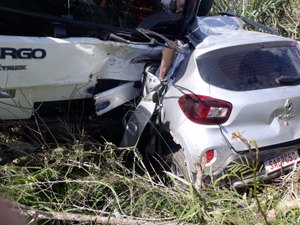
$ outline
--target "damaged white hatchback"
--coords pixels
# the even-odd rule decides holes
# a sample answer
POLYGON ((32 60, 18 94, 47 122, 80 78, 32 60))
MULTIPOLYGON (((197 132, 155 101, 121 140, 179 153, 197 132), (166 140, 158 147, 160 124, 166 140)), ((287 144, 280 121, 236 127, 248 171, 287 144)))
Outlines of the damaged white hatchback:
MULTIPOLYGON (((162 126, 171 134, 176 143, 180 145, 179 152, 174 155, 175 164, 188 173, 202 173, 206 180, 214 180, 224 173, 229 173, 231 168, 238 163, 247 163, 251 167, 256 164, 259 180, 269 180, 293 169, 300 160, 299 156, 300 134, 299 130, 300 124, 300 50, 299 45, 296 41, 275 35, 244 30, 239 20, 224 16, 223 17, 199 18, 195 21, 194 28, 188 37, 195 47, 186 58, 180 70, 162 98, 161 119, 162 126), (251 140, 255 140, 259 149, 254 145, 249 145, 251 140)), ((233 185, 242 186, 252 182, 253 172, 241 174, 240 180, 233 179, 233 185)), ((269 28, 263 30, 270 32, 269 28)))
MULTIPOLYGON (((196 17, 206 15, 210 9, 213 1, 94 1, 90 0, 58 1, 46 1, 42 3, 33 0, 23 1, 2 0, 0 4, 0 68, 1 98, 0 119, 4 121, 15 121, 56 115, 62 113, 61 106, 66 103, 68 111, 70 101, 86 99, 87 111, 94 114, 89 123, 97 123, 103 116, 112 117, 112 111, 132 100, 140 100, 133 112, 125 111, 123 115, 116 117, 124 122, 124 131, 120 146, 139 146, 145 155, 171 156, 171 170, 181 176, 193 179, 200 176, 209 183, 228 171, 233 164, 256 159, 255 150, 242 139, 255 140, 259 148, 258 161, 258 175, 261 180, 269 180, 291 170, 300 160, 298 151, 300 144, 300 116, 298 112, 300 108, 300 60, 298 43, 294 40, 276 35, 271 29, 234 14, 229 13, 214 17, 196 17), (158 78, 162 49, 167 47, 173 49, 176 54, 163 81, 158 78), (264 32, 244 30, 244 23, 249 23, 264 32), (238 138, 232 133, 239 133, 243 138, 238 138), (178 45, 174 45, 174 40, 178 40, 178 45), (92 99, 92 107, 88 103, 92 99)), ((238 187, 252 182, 251 174, 244 174, 241 179, 231 181, 238 187)))
POLYGON ((181 46, 163 84, 154 86, 155 77, 149 70, 146 74, 144 92, 144 97, 128 124, 129 130, 123 139, 123 145, 132 145, 138 140, 133 134, 145 126, 144 119, 150 117, 149 112, 154 114, 148 128, 151 135, 143 137, 148 141, 145 148, 149 155, 157 154, 166 156, 171 155, 171 168, 177 175, 194 180, 200 178, 209 183, 219 181, 220 176, 227 179, 220 179, 237 187, 248 185, 253 181, 253 167, 257 169, 257 177, 262 181, 267 181, 293 170, 300 160, 299 153, 300 141, 300 51, 299 44, 294 40, 279 36, 271 29, 240 16, 230 13, 224 13, 224 15, 215 17, 197 17, 186 34, 189 44, 181 46), (265 32, 244 30, 244 23, 249 23, 265 32), (149 99, 156 104, 156 109, 149 103, 149 99), (253 140, 258 144, 250 145, 253 140), (245 164, 250 167, 241 167, 245 164))

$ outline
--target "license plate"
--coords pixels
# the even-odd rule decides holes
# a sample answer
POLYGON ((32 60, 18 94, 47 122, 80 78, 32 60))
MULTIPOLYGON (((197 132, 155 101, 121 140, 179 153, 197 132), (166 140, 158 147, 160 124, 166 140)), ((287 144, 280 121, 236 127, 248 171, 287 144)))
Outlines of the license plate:
POLYGON ((300 157, 299 156, 298 151, 290 151, 286 153, 278 156, 269 160, 264 161, 265 168, 267 173, 271 173, 281 169, 292 165, 300 161, 300 157))

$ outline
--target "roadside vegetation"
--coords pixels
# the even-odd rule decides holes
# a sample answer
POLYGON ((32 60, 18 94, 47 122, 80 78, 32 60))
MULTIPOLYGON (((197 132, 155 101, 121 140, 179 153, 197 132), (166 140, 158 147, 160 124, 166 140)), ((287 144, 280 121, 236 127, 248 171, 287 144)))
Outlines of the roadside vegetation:
MULTIPOLYGON (((121 149, 110 143, 103 145, 87 141, 82 142, 79 140, 70 145, 53 148, 47 151, 40 149, 36 153, 21 157, 0 168, 0 191, 8 198, 15 200, 13 206, 15 210, 28 218, 28 224, 90 224, 152 224, 254 224, 300 224, 300 211, 298 207, 298 186, 300 170, 296 169, 290 174, 282 177, 271 184, 261 184, 255 180, 253 187, 246 190, 236 190, 231 187, 219 187, 212 185, 207 186, 200 189, 186 181, 169 173, 158 176, 148 173, 137 149, 121 149)), ((247 170, 252 171, 256 165, 237 165, 238 170, 247 170)), ((256 144, 249 141, 250 145, 256 144)))
MULTIPOLYGON (((262 184, 255 179, 257 167, 255 163, 246 163, 232 168, 232 176, 239 176, 240 172, 251 172, 254 177, 254 184, 247 189, 236 189, 232 187, 222 187, 212 184, 200 188, 168 172, 156 174, 153 170, 149 171, 137 148, 122 149, 107 141, 97 141, 89 137, 84 130, 80 132, 72 130, 73 136, 64 142, 51 144, 44 142, 34 153, 22 156, 5 165, 0 167, 0 190, 3 196, 14 201, 11 205, 16 212, 26 217, 26 224, 106 224, 135 225, 169 224, 275 224, 300 224, 299 187, 300 170, 296 168, 289 174, 275 180, 270 184, 262 184)), ((299 0, 285 0, 235 1, 216 0, 214 5, 213 14, 230 9, 244 16, 274 28, 282 34, 299 40, 300 4, 299 0)), ((1 152, 9 146, 19 149, 20 133, 19 127, 4 129, 0 132, 1 152)), ((259 151, 254 141, 249 141, 236 134, 245 144, 255 148, 259 151)))
POLYGON ((268 26, 275 29, 277 31, 282 35, 290 37, 295 39, 300 40, 299 25, 300 27, 300 4, 299 0, 239 0, 241 1, 235 0, 231 1, 221 0, 215 0, 213 14, 216 14, 221 11, 232 11, 236 13, 268 26))

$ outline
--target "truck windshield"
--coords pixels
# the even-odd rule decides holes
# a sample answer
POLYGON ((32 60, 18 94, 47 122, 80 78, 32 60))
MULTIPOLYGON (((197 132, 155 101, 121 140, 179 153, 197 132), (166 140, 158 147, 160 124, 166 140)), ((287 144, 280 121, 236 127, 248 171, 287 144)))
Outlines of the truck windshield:
POLYGON ((43 14, 53 16, 68 18, 72 20, 79 20, 125 28, 133 28, 137 27, 139 23, 153 15, 161 15, 157 13, 163 12, 165 17, 180 16, 182 13, 185 6, 185 0, 117 0, 0 0, 0 6, 6 7, 23 11, 43 14))

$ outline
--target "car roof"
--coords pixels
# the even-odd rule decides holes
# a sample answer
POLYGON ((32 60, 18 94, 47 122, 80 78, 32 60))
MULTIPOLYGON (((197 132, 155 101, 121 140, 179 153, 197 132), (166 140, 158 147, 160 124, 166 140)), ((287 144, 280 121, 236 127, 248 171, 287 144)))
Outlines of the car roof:
POLYGON ((245 45, 257 44, 266 43, 270 43, 270 45, 278 45, 281 43, 295 43, 295 40, 289 38, 263 32, 245 30, 242 22, 238 18, 229 16, 214 16, 212 17, 197 17, 193 23, 187 37, 194 47, 203 51, 208 51, 220 48, 224 48, 232 46, 245 45))

